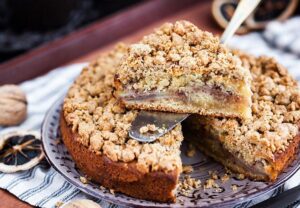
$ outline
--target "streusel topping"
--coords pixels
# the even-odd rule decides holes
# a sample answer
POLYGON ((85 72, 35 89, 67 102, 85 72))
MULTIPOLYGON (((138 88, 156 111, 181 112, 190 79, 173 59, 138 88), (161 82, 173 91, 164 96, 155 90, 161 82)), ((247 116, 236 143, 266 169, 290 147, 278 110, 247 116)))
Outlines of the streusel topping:
MULTIPOLYGON (((250 71, 241 66, 241 61, 219 42, 219 38, 212 35, 211 33, 202 31, 188 21, 177 21, 175 24, 167 23, 162 26, 153 33, 145 37, 139 43, 131 45, 125 58, 121 65, 120 69, 117 73, 117 78, 124 86, 129 84, 130 90, 165 90, 166 88, 175 90, 186 85, 197 86, 205 85, 207 86, 230 89, 235 87, 227 82, 233 83, 239 81, 243 83, 250 83, 250 71)), ((250 88, 250 84, 247 86, 250 88)))
POLYGON ((176 169, 181 170, 180 150, 179 148, 183 138, 180 125, 159 139, 152 143, 141 143, 128 137, 128 131, 133 120, 137 116, 137 111, 126 110, 124 106, 113 96, 114 91, 113 84, 114 75, 116 67, 127 49, 125 45, 118 45, 114 51, 102 56, 83 70, 81 74, 76 80, 68 92, 63 105, 63 111, 67 124, 72 127, 72 131, 79 134, 78 140, 84 145, 99 154, 103 154, 115 161, 130 162, 135 161, 139 170, 145 172, 159 170, 170 171, 176 169))
POLYGON ((284 151, 291 141, 298 133, 298 124, 300 117, 300 92, 297 83, 288 73, 286 69, 271 58, 265 57, 254 58, 254 57, 236 52, 242 59, 244 66, 249 67, 253 77, 252 86, 252 90, 253 94, 252 99, 252 108, 253 118, 243 121, 236 119, 216 118, 200 117, 199 122, 205 125, 220 138, 222 138, 222 142, 229 151, 238 156, 250 164, 254 164, 258 161, 265 163, 274 161, 276 154, 284 151))

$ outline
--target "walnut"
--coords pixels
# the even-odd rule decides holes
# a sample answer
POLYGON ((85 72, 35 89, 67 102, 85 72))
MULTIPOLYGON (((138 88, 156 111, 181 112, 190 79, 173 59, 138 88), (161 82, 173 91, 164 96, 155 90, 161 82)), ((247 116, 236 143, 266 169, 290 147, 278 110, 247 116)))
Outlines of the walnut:
POLYGON ((94 208, 101 208, 101 206, 95 202, 91 200, 85 199, 76 199, 78 200, 74 200, 62 206, 62 208, 87 208, 85 207, 94 208))
POLYGON ((24 121, 26 117, 27 113, 27 105, 26 96, 25 94, 18 86, 14 85, 4 85, 0 87, 0 125, 7 126, 17 125, 24 121))

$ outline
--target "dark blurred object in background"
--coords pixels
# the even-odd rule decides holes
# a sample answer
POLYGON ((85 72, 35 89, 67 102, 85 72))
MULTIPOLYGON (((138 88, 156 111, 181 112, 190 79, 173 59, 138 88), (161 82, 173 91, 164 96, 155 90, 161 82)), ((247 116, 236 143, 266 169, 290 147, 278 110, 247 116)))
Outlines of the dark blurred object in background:
POLYGON ((94 21, 109 15, 117 11, 141 1, 141 0, 87 0, 0 0, 0 62, 7 60, 27 51, 43 43, 56 39, 94 21))
MULTIPOLYGON (((254 11, 245 21, 242 25, 237 32, 241 34, 249 32, 253 30, 259 30, 264 29, 267 24, 271 21, 277 20, 278 21, 282 21, 287 19, 294 14, 299 4, 299 0, 262 0, 258 7, 254 11)), ((212 4, 212 12, 213 16, 216 21, 222 28, 226 28, 240 0, 214 0, 212 4)))

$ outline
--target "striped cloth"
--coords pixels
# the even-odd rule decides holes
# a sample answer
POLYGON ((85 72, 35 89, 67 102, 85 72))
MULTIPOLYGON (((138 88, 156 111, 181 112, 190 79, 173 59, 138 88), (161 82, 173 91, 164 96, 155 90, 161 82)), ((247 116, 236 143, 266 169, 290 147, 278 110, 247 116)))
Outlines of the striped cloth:
MULTIPOLYGON (((18 173, 10 174, 0 173, 0 187, 7 190, 22 200, 39 207, 55 207, 56 202, 67 202, 74 199, 85 198, 91 199, 99 203, 103 207, 117 207, 117 206, 88 196, 69 183, 59 174, 44 160, 41 164, 30 170, 18 173)), ((291 74, 300 81, 300 61, 298 52, 300 48, 300 34, 297 30, 300 24, 300 17, 289 20, 284 23, 271 23, 263 33, 253 33, 243 36, 236 36, 231 39, 229 43, 232 47, 239 48, 255 55, 266 55, 274 57, 282 64, 287 67, 291 74), (290 42, 281 38, 292 31, 296 31, 292 38, 289 38, 290 42)), ((45 75, 25 82, 20 85, 22 89, 26 92, 28 100, 28 119, 18 127, 0 128, 0 135, 10 131, 18 129, 33 130, 40 130, 42 121, 46 112, 55 101, 64 94, 72 82, 79 73, 85 64, 76 64, 56 69, 45 75)), ((283 187, 275 192, 277 193, 286 190, 300 184, 300 170, 283 187)), ((266 198, 263 195, 260 201, 266 198)), ((252 202, 246 206, 255 204, 252 202)))
MULTIPOLYGON (((113 207, 114 205, 108 203, 91 197, 83 193, 74 186, 69 183, 44 160, 37 166, 27 171, 11 174, 0 173, 0 187, 7 190, 16 196, 21 200, 25 201, 32 205, 40 207, 55 207, 57 202, 66 202, 73 199, 86 198, 91 199, 99 203, 103 207, 113 207)), ((56 69, 45 75, 29 81, 24 82, 20 85, 27 95, 28 103, 28 116, 25 122, 23 122, 19 127, 0 128, 0 133, 3 134, 15 130, 35 130, 39 131, 46 112, 57 99, 66 93, 67 89, 86 64, 77 64, 56 69)))

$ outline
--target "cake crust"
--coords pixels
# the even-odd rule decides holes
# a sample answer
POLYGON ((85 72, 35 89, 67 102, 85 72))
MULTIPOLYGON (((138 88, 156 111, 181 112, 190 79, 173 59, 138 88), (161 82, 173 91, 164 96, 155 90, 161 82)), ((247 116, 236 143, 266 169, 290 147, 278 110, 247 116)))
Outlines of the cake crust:
POLYGON ((146 173, 139 171, 134 161, 129 163, 112 161, 111 159, 104 155, 100 155, 80 143, 78 138, 81 136, 76 133, 72 132, 72 128, 68 126, 63 116, 61 116, 60 123, 63 141, 72 157, 79 169, 83 171, 91 180, 98 183, 107 188, 124 193, 137 198, 149 200, 153 200, 163 202, 175 202, 175 193, 174 191, 178 182, 180 171, 176 169, 168 172, 158 171, 146 173))

